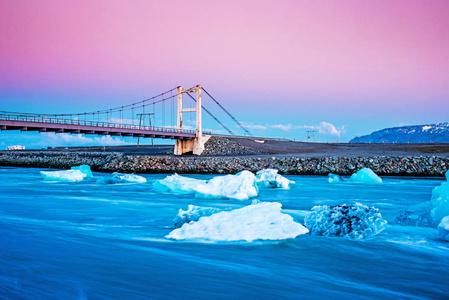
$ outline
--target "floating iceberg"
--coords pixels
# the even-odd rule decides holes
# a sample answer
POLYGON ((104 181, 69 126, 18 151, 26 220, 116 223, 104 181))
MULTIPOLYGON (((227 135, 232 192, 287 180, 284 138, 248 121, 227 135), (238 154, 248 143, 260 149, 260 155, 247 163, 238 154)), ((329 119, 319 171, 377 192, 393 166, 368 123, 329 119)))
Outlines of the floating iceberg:
POLYGON ((440 238, 444 240, 449 241, 449 216, 445 216, 447 217, 444 217, 438 226, 439 234, 440 238))
POLYGON ((198 221, 201 217, 205 216, 209 216, 218 212, 222 211, 222 209, 210 207, 203 207, 191 205, 188 205, 188 209, 185 211, 181 209, 179 209, 179 211, 177 215, 173 221, 174 221, 174 226, 177 228, 181 227, 184 223, 188 223, 192 221, 198 221))
POLYGON ((174 175, 168 176, 164 179, 160 180, 156 180, 153 184, 153 188, 158 191, 163 192, 171 192, 183 194, 186 193, 194 193, 196 187, 200 184, 204 184, 208 181, 202 180, 181 176, 175 173, 174 175))
POLYGON ((256 181, 259 188, 281 188, 288 189, 290 185, 296 183, 293 181, 291 181, 284 177, 278 174, 278 170, 274 169, 265 169, 258 171, 256 174, 256 181))
POLYGON ((53 181, 67 181, 72 182, 81 181, 87 176, 79 170, 66 170, 64 171, 42 171, 39 173, 43 176, 44 180, 53 181))
POLYGON ((257 172, 257 176, 248 171, 243 171, 235 175, 217 176, 209 180, 202 180, 181 176, 177 174, 172 175, 160 180, 155 181, 153 184, 154 189, 161 192, 169 192, 185 194, 186 193, 195 193, 196 198, 226 198, 244 200, 258 196, 259 187, 264 187, 289 188, 290 185, 295 183, 278 174, 278 171, 274 169, 265 169, 257 172))
POLYGON ((79 166, 70 167, 72 168, 70 170, 56 171, 42 171, 39 173, 43 176, 44 180, 53 181, 67 181, 72 182, 81 181, 85 178, 88 177, 92 177, 92 173, 90 167, 87 165, 83 165, 79 166))
POLYGON ((446 182, 443 182, 439 187, 435 187, 432 191, 431 201, 432 207, 431 211, 431 215, 435 225, 440 223, 440 222, 445 216, 449 216, 449 170, 446 173, 446 182))
POLYGON ((354 205, 318 206, 313 207, 311 212, 305 219, 305 225, 310 231, 312 235, 323 236, 336 236, 357 239, 369 237, 378 233, 385 228, 387 223, 376 208, 372 207, 368 207, 359 203, 354 205))
POLYGON ((147 182, 146 178, 143 177, 138 175, 132 174, 125 174, 114 172, 116 173, 113 173, 111 178, 105 179, 106 178, 101 178, 97 180, 97 183, 109 184, 128 183, 143 183, 147 182))
POLYGON ((245 240, 249 242, 256 240, 280 240, 297 237, 299 235, 308 233, 308 229, 298 223, 294 222, 292 217, 286 214, 281 213, 281 204, 276 202, 272 203, 268 202, 262 202, 231 211, 223 211, 207 217, 202 217, 196 222, 186 223, 180 228, 174 230, 165 237, 178 240, 189 239, 201 239, 215 241, 234 241, 245 240))
POLYGON ((365 183, 372 184, 377 184, 382 183, 382 179, 374 173, 371 169, 367 168, 363 168, 357 172, 356 173, 351 175, 350 180, 352 181, 365 183))
POLYGON ((328 176, 328 182, 330 183, 334 183, 343 182, 343 178, 339 175, 331 173, 329 173, 328 176))
POLYGON ((79 166, 75 166, 70 168, 73 170, 78 170, 85 174, 87 178, 89 178, 93 177, 93 175, 91 169, 89 165, 81 165, 79 166))
POLYGON ((197 185, 195 188, 197 198, 225 198, 241 200, 246 200, 258 196, 258 188, 256 182, 256 178, 254 174, 248 171, 243 171, 234 175, 218 176, 211 179, 208 182, 197 185))
POLYGON ((402 212, 398 214, 396 218, 396 222, 401 225, 408 226, 432 227, 433 222, 430 213, 431 208, 431 204, 430 200, 425 202, 421 203, 411 206, 402 212))

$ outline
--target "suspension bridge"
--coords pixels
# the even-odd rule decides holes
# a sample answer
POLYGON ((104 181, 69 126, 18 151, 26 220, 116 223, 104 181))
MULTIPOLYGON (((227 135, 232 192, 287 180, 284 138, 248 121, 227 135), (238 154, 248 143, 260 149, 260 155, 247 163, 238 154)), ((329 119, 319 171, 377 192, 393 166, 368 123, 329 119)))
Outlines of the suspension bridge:
POLYGON ((206 113, 224 129, 230 136, 237 136, 234 132, 222 122, 207 108, 203 104, 203 94, 211 99, 219 108, 223 112, 243 130, 245 136, 252 136, 250 132, 217 100, 205 89, 199 85, 191 88, 185 89, 180 86, 172 89, 153 97, 126 105, 104 110, 71 114, 46 114, 0 111, 0 130, 11 130, 83 134, 89 134, 145 138, 176 139, 174 154, 179 155, 189 152, 199 156, 204 149, 204 144, 212 134, 211 132, 203 132, 202 123, 202 110, 206 113), (185 125, 184 113, 195 113, 195 126, 193 130, 192 120, 185 125), (188 96, 189 103, 184 102, 183 95, 188 96))

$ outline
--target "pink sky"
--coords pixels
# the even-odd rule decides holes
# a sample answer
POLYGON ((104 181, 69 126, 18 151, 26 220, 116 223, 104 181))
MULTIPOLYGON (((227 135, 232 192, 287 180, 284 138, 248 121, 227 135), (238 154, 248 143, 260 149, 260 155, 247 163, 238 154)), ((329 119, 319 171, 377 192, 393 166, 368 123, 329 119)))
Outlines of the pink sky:
POLYGON ((0 88, 1 110, 36 110, 77 112, 123 104, 151 96, 179 85, 190 86, 200 83, 218 96, 237 116, 239 109, 252 109, 263 121, 254 116, 247 119, 253 124, 289 122, 316 124, 324 121, 348 127, 348 139, 359 133, 355 129, 361 119, 380 117, 386 126, 373 121, 365 133, 404 122, 412 123, 449 121, 446 117, 449 105, 449 1, 383 1, 176 1, 25 1, 2 0, 0 4, 0 88), (273 104, 286 110, 284 115, 273 115, 273 104), (61 99, 68 99, 74 103, 61 104, 61 99))

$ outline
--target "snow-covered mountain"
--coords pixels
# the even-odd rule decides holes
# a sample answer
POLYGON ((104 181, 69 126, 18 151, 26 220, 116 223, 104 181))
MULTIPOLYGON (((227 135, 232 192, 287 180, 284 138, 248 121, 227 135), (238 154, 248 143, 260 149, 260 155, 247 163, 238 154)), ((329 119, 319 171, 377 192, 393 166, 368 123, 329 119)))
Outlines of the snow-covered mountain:
POLYGON ((356 137, 349 142, 354 143, 424 143, 449 143, 449 122, 442 123, 423 125, 417 125, 397 127, 380 130, 364 136, 356 137))

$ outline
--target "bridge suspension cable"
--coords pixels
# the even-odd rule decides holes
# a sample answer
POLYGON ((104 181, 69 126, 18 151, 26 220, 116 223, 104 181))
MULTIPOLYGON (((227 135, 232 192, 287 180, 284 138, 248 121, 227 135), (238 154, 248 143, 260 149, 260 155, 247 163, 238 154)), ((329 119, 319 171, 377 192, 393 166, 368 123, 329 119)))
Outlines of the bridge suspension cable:
MULTIPOLYGON (((125 105, 116 107, 109 109, 78 113, 52 114, 8 112, 0 112, 4 115, 8 114, 17 116, 17 118, 28 117, 39 118, 44 122, 58 122, 54 118, 66 120, 63 122, 82 122, 83 118, 85 123, 92 122, 110 125, 118 124, 122 126, 128 124, 134 126, 136 117, 138 113, 146 114, 146 111, 152 115, 154 120, 150 127, 162 125, 162 128, 176 128, 175 119, 175 98, 184 93, 196 103, 198 101, 187 91, 179 92, 173 92, 178 88, 174 88, 165 92, 149 98, 125 105), (160 114, 162 118, 155 119, 160 114), (167 105, 164 102, 171 100, 167 105), (158 113, 156 115, 156 105, 158 113), (170 122, 171 119, 171 124, 165 124, 170 122)), ((249 136, 253 136, 244 126, 209 93, 205 88, 201 89, 249 136)), ((223 128, 231 135, 235 136, 235 133, 222 122, 208 109, 203 105, 201 105, 202 109, 209 115, 223 128)), ((186 90, 195 90, 193 88, 186 90)))
MULTIPOLYGON (((236 135, 214 115, 206 108, 202 105, 202 109, 208 113, 218 124, 228 131, 231 135, 236 135)), ((186 93, 192 100, 196 102, 196 99, 187 92, 186 93)))
POLYGON ((231 119, 237 123, 237 125, 243 129, 245 133, 246 133, 250 136, 253 137, 253 136, 235 117, 220 104, 206 89, 202 88, 205 93, 219 106, 222 110, 226 112, 231 119))

